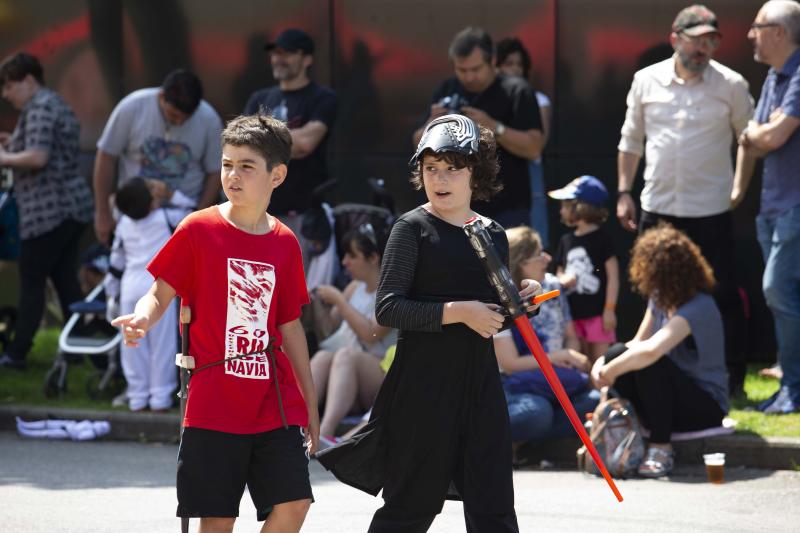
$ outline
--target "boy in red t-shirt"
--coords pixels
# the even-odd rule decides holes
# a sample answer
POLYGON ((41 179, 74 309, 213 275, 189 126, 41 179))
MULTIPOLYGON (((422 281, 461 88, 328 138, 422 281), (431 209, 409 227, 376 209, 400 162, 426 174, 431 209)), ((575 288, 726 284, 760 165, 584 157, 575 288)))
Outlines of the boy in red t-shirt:
POLYGON ((181 296, 181 305, 191 307, 192 324, 189 350, 197 366, 265 349, 272 340, 275 360, 263 353, 235 359, 196 372, 191 381, 178 460, 178 517, 201 517, 201 531, 232 531, 243 491, 247 485, 265 531, 299 531, 312 500, 307 458, 318 446, 319 420, 305 337, 299 320, 302 305, 308 303, 300 247, 294 234, 281 222, 266 212, 273 190, 285 180, 291 151, 291 136, 284 123, 270 117, 252 115, 232 119, 222 134, 223 149, 221 179, 228 202, 188 215, 147 268, 156 280, 149 291, 136 305, 134 313, 117 318, 112 324, 122 327, 125 343, 134 346, 156 322, 176 295, 181 296))

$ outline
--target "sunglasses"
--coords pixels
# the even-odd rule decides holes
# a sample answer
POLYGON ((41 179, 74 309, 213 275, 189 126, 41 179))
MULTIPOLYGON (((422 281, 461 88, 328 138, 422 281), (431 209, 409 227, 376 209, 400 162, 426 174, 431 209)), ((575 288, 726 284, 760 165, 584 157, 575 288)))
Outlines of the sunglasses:
POLYGON ((378 248, 377 237, 374 228, 371 223, 362 223, 358 228, 358 233, 365 236, 376 249, 378 248))

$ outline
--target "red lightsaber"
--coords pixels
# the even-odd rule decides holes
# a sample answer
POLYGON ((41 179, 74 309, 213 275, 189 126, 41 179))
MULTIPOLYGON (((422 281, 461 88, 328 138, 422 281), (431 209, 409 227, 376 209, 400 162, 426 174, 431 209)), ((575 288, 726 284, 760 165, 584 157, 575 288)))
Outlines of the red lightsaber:
MULTIPOLYGON (((500 260, 491 239, 479 217, 471 217, 463 226, 472 246, 480 258, 486 270, 489 280, 506 310, 511 316, 531 352, 537 361, 547 381, 572 424, 618 501, 622 502, 623 498, 615 484, 579 418, 536 335, 526 315, 525 304, 521 299, 507 268, 500 260)), ((556 295, 548 293, 533 299, 533 303, 539 303, 556 295)))

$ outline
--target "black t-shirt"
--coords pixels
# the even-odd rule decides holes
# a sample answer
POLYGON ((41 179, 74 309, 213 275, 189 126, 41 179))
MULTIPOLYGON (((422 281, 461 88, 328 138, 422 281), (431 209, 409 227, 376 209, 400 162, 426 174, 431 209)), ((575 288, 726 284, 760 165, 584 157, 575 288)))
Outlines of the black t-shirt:
POLYGON ((328 175, 326 159, 328 139, 336 117, 337 101, 335 93, 329 88, 311 82, 303 88, 293 91, 282 91, 278 85, 257 91, 251 95, 245 107, 244 114, 256 113, 259 109, 287 123, 288 129, 297 129, 312 121, 319 121, 327 125, 328 131, 314 151, 304 158, 291 160, 287 177, 283 184, 274 191, 270 204, 270 213, 281 215, 293 211, 302 213, 311 207, 310 190, 327 179, 328 175))
MULTIPOLYGON (((498 75, 492 84, 482 93, 469 93, 455 77, 444 81, 433 94, 432 103, 437 103, 444 97, 456 94, 468 104, 485 112, 506 126, 518 130, 542 129, 540 111, 533 89, 524 79, 512 76, 498 75)), ((474 209, 483 215, 494 217, 501 212, 513 209, 529 209, 531 200, 528 161, 507 151, 498 142, 498 156, 500 165, 499 178, 505 188, 489 202, 473 202, 474 209)))
POLYGON ((602 228, 579 237, 571 233, 563 235, 559 243, 554 259, 555 267, 562 267, 566 273, 574 273, 577 278, 577 283, 568 293, 571 314, 573 319, 583 319, 602 315, 605 302, 607 279, 605 267, 605 262, 615 255, 612 243, 604 230, 602 228))

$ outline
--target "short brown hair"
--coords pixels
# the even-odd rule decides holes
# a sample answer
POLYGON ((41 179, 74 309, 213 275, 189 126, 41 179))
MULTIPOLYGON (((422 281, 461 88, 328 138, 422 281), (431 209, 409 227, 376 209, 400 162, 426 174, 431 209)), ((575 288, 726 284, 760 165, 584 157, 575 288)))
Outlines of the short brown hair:
POLYGON ((416 190, 424 189, 422 170, 425 156, 430 155, 439 160, 443 160, 459 169, 464 168, 469 168, 471 172, 470 182, 473 200, 489 200, 503 188, 503 184, 496 179, 500 168, 497 156, 497 145, 492 132, 483 126, 478 125, 480 135, 478 152, 470 155, 464 155, 448 151, 437 154, 428 148, 419 155, 417 167, 413 170, 410 181, 416 190))
POLYGON ((629 268, 629 276, 634 289, 642 295, 653 300, 657 307, 666 311, 675 309, 689 300, 699 292, 711 292, 716 284, 713 271, 697 245, 685 234, 666 223, 662 223, 646 231, 636 240, 632 251, 629 268))
POLYGON ((285 123, 273 117, 260 114, 242 115, 231 120, 222 132, 221 141, 222 146, 229 145, 238 147, 245 146, 250 147, 264 157, 269 172, 277 165, 282 164, 288 165, 291 154, 292 139, 288 128, 285 123))
POLYGON ((512 279, 517 287, 521 287, 522 275, 521 265, 524 261, 538 254, 542 251, 542 245, 539 233, 528 226, 523 225, 506 230, 509 247, 509 265, 511 272, 512 279))
POLYGON ((567 222, 573 223, 579 219, 589 224, 602 224, 607 220, 609 213, 608 209, 604 207, 600 207, 584 201, 573 199, 571 200, 561 200, 571 207, 572 213, 571 220, 567 222))

